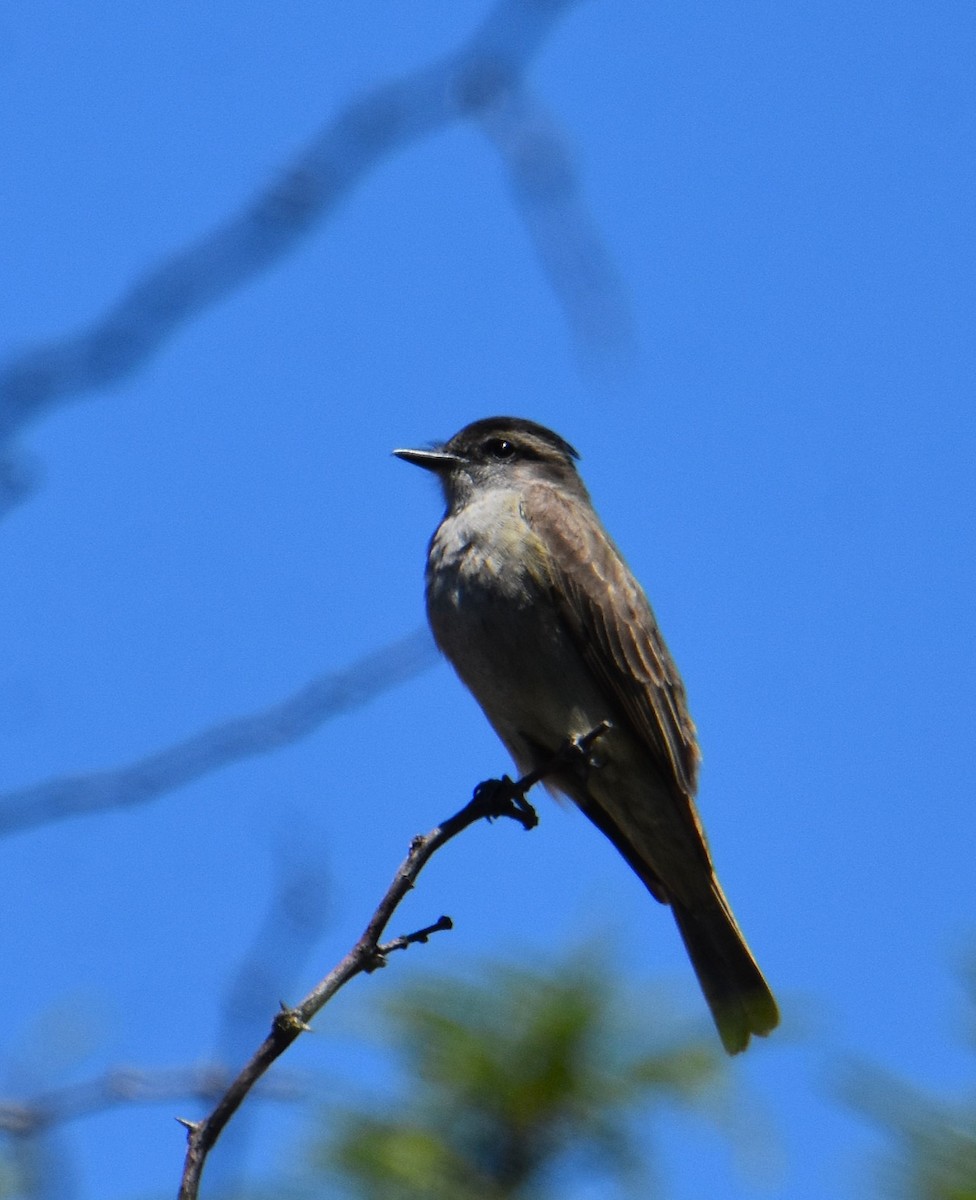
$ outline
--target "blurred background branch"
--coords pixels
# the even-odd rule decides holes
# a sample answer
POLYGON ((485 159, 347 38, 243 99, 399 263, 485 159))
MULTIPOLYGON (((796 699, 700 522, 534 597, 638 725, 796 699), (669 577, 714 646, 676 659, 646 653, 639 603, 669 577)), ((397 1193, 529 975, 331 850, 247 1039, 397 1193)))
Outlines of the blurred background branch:
POLYGON ((68 818, 147 803, 200 777, 248 757, 272 752, 311 734, 331 718, 364 705, 382 693, 405 682, 431 667, 438 658, 428 631, 421 630, 366 656, 343 671, 319 675, 286 700, 259 712, 217 724, 174 745, 119 768, 50 780, 0 794, 0 836, 68 818))
MULTIPOLYGON (((175 1103, 190 1100, 212 1102, 222 1094, 233 1076, 228 1068, 214 1064, 162 1069, 115 1068, 85 1082, 53 1089, 21 1101, 0 1099, 0 1133, 13 1137, 34 1137, 55 1126, 103 1112, 108 1109, 139 1104, 175 1103)), ((282 1073, 282 1077, 267 1081, 256 1092, 257 1097, 292 1102, 308 1098, 308 1084, 299 1084, 295 1077, 282 1073)))
POLYGON ((508 170, 516 200, 551 285, 584 352, 629 347, 634 333, 627 298, 599 233, 586 211, 571 159, 552 118, 530 94, 522 79, 558 21, 578 0, 499 0, 465 46, 430 66, 380 86, 346 105, 252 202, 206 236, 147 270, 104 314, 81 331, 13 355, 0 370, 0 512, 28 494, 31 476, 9 454, 10 441, 29 423, 67 400, 115 384, 144 365, 181 326, 280 260, 334 213, 351 190, 383 159, 462 116, 478 120, 508 170))
MULTIPOLYGON (((0 1158, 0 1197, 23 1200, 68 1200, 77 1193, 73 1164, 62 1133, 68 1123, 97 1116, 116 1109, 155 1105, 175 1106, 191 1101, 211 1103, 222 1094, 232 1076, 229 1070, 216 1064, 162 1069, 113 1068, 94 1078, 75 1084, 51 1089, 20 1101, 0 1100, 0 1134, 6 1142, 0 1158)), ((309 1085, 286 1072, 278 1077, 264 1081, 255 1093, 255 1100, 301 1103, 309 1100, 309 1085)))

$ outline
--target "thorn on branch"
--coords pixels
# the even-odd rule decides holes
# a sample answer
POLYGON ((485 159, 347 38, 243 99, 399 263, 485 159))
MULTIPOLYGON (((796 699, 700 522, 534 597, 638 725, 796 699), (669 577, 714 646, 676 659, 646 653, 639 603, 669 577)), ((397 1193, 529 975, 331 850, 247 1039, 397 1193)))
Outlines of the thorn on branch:
POLYGON ((282 1001, 279 1012, 274 1017, 273 1025, 275 1029, 284 1033, 294 1034, 312 1032, 312 1028, 303 1018, 300 1010, 289 1006, 282 1001))
POLYGON ((386 957, 387 947, 376 946, 367 949, 363 956, 362 965, 362 969, 365 974, 371 974, 378 970, 386 967, 386 957))

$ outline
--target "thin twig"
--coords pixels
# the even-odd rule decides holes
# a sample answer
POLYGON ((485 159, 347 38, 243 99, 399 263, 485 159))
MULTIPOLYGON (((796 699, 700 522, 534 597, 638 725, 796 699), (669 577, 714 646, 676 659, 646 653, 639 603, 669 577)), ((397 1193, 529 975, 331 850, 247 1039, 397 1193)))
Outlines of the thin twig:
POLYGON ((197 1200, 201 1177, 208 1154, 256 1082, 302 1033, 309 1031, 311 1020, 344 985, 361 973, 369 973, 384 965, 388 954, 417 942, 426 942, 432 933, 452 928, 450 917, 442 917, 431 926, 382 944, 380 940, 398 906, 414 886, 419 873, 438 849, 479 820, 507 817, 516 820, 528 831, 538 823, 537 813, 525 797, 530 788, 548 776, 586 760, 591 746, 610 727, 605 721, 585 736, 568 741, 546 764, 518 780, 490 780, 478 785, 469 804, 425 835, 416 837, 361 937, 339 964, 295 1007, 282 1006, 265 1041, 229 1087, 210 1114, 199 1122, 180 1119, 188 1131, 188 1146, 178 1200, 197 1200))

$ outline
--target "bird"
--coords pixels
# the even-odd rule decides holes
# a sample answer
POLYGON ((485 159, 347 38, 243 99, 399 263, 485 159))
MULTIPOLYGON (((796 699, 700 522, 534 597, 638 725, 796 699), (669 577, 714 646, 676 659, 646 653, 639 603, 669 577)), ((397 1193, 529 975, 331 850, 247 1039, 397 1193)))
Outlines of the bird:
POLYGON ((608 723, 582 764, 563 766, 545 779, 550 790, 567 796, 612 843, 654 899, 670 907, 726 1052, 734 1054, 746 1049, 752 1035, 766 1036, 780 1021, 776 1001, 746 942, 720 884, 695 801, 700 754, 683 684, 645 594, 598 517, 577 468, 578 452, 554 431, 523 417, 489 417, 467 425, 447 441, 426 449, 396 449, 396 457, 434 473, 442 487, 447 508, 429 543, 425 580, 427 616, 435 641, 471 693, 523 775, 550 763, 561 747, 608 723))

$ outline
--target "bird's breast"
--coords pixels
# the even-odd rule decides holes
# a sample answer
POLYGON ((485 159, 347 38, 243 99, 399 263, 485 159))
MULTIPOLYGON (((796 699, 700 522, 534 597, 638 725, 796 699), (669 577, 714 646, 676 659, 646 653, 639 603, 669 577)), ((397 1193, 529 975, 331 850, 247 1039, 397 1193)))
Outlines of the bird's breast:
POLYGON ((469 604, 500 603, 516 605, 533 603, 548 578, 545 546, 522 517, 517 494, 504 494, 470 504, 457 513, 448 515, 440 525, 431 542, 427 573, 428 595, 436 604, 459 609, 469 604))
POLYGON ((531 761, 528 742, 555 748, 569 735, 586 732, 609 714, 562 620, 552 589, 547 547, 521 516, 517 495, 473 504, 446 518, 432 538, 427 573, 427 614, 436 640, 521 766, 531 761))

